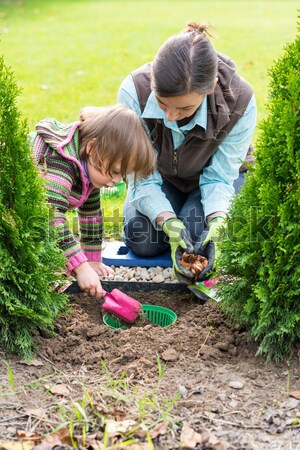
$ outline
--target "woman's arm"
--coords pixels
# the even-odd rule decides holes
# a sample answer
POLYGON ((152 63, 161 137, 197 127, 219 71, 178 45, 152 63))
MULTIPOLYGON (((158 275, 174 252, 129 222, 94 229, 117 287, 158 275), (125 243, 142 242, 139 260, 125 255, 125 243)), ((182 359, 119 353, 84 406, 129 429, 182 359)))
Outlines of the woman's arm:
MULTIPOLYGON (((161 189, 162 183, 162 178, 158 171, 155 171, 151 176, 144 180, 139 182, 137 182, 134 186, 133 177, 128 177, 129 191, 128 193, 130 201, 137 210, 149 218, 153 225, 157 229, 164 222, 163 218, 176 217, 173 209, 170 203, 161 189)), ((129 74, 122 83, 118 95, 118 102, 135 111, 141 119, 143 121, 137 94, 132 77, 129 74)))
POLYGON ((246 156, 249 147, 251 142, 256 123, 256 103, 253 95, 246 110, 232 130, 220 145, 217 151, 213 154, 209 166, 205 167, 200 178, 200 186, 202 202, 206 218, 210 219, 216 216, 226 216, 231 201, 234 195, 234 189, 233 184, 239 175, 239 169, 246 156))

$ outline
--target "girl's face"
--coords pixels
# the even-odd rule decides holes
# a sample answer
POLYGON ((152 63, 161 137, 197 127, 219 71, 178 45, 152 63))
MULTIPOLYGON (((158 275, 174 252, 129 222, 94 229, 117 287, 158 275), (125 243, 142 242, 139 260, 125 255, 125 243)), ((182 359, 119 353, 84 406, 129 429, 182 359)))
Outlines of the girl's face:
POLYGON ((164 97, 156 95, 156 99, 159 107, 165 112, 168 121, 179 121, 185 118, 192 116, 200 106, 205 96, 205 95, 194 92, 188 94, 172 97, 164 97))
POLYGON ((121 181, 120 163, 115 163, 112 168, 110 172, 108 172, 104 164, 101 170, 94 167, 88 159, 87 164, 87 168, 90 181, 95 188, 108 187, 112 187, 116 184, 120 183, 121 181))

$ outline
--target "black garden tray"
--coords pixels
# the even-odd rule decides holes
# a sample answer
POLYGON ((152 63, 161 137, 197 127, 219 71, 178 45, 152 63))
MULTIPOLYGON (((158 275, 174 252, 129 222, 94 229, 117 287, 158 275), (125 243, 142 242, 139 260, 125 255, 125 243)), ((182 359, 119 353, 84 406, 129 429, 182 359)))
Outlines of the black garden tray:
MULTIPOLYGON (((112 280, 108 281, 102 280, 101 284, 104 289, 109 292, 115 288, 119 289, 125 292, 136 292, 140 291, 147 292, 165 290, 169 292, 181 292, 186 293, 190 292, 187 286, 183 284, 177 283, 162 283, 140 282, 136 282, 114 281, 112 280)), ((78 294, 82 292, 77 282, 73 282, 64 292, 70 294, 78 294)))

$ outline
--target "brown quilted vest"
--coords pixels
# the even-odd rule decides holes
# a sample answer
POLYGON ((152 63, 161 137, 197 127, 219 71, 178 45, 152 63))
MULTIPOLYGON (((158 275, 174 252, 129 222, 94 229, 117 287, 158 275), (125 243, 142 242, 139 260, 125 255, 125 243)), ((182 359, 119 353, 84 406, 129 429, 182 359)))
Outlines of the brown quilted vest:
MULTIPOLYGON (((144 119, 149 130, 153 146, 158 152, 157 168, 162 176, 183 192, 190 192, 199 185, 199 177, 204 167, 209 164, 211 157, 245 111, 253 93, 252 87, 236 73, 234 63, 227 57, 218 53, 218 83, 213 93, 207 96, 208 116, 206 130, 197 125, 188 132, 182 145, 175 150, 173 144, 172 133, 170 129, 164 126, 163 119, 144 119)), ((138 97, 141 110, 143 112, 150 94, 151 63, 148 63, 131 73, 133 78, 138 97)), ((252 158, 247 155, 247 163, 252 158)))

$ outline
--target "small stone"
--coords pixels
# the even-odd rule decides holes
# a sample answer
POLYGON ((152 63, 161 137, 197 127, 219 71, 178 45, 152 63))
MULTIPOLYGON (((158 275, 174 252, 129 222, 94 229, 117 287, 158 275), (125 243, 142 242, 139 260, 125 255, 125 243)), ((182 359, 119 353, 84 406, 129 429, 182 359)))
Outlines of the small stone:
POLYGON ((144 280, 149 280, 150 278, 150 276, 147 270, 148 269, 143 268, 140 273, 140 277, 144 280))
POLYGON ((123 277, 120 275, 116 275, 114 279, 116 281, 123 281, 123 277))
POLYGON ((163 283, 165 280, 163 275, 162 274, 158 274, 160 275, 156 275, 153 279, 153 282, 156 283, 163 283))
POLYGON ((162 359, 167 362, 171 362, 176 361, 179 359, 179 355, 178 354, 174 349, 171 348, 166 350, 162 353, 162 359))
POLYGON ((229 406, 232 408, 236 408, 238 404, 238 402, 237 401, 233 399, 233 400, 230 401, 229 406))
POLYGON ((300 403, 300 401, 295 398, 291 398, 286 401, 281 403, 281 407, 283 408, 290 409, 294 409, 298 407, 300 403))
POLYGON ((229 387, 233 388, 234 389, 242 389, 244 387, 244 383, 239 381, 238 381, 233 380, 229 382, 229 387))
POLYGON ((223 342, 218 342, 213 346, 216 348, 222 351, 227 352, 229 349, 229 344, 230 346, 229 342, 225 342, 227 341, 223 342))
POLYGON ((164 269, 162 273, 163 273, 164 277, 167 278, 170 276, 170 273, 168 268, 167 268, 165 269, 164 269))
POLYGON ((230 346, 229 351, 228 349, 228 353, 232 356, 236 356, 237 354, 237 348, 234 346, 230 346))
POLYGON ((258 376, 256 372, 254 371, 250 372, 252 371, 248 372, 247 376, 252 380, 256 380, 258 376))
POLYGON ((87 331, 87 337, 89 338, 98 336, 103 333, 103 327, 99 325, 96 326, 92 328, 87 331))
POLYGON ((182 385, 179 385, 179 391, 181 395, 183 398, 187 398, 188 391, 186 387, 182 385))

